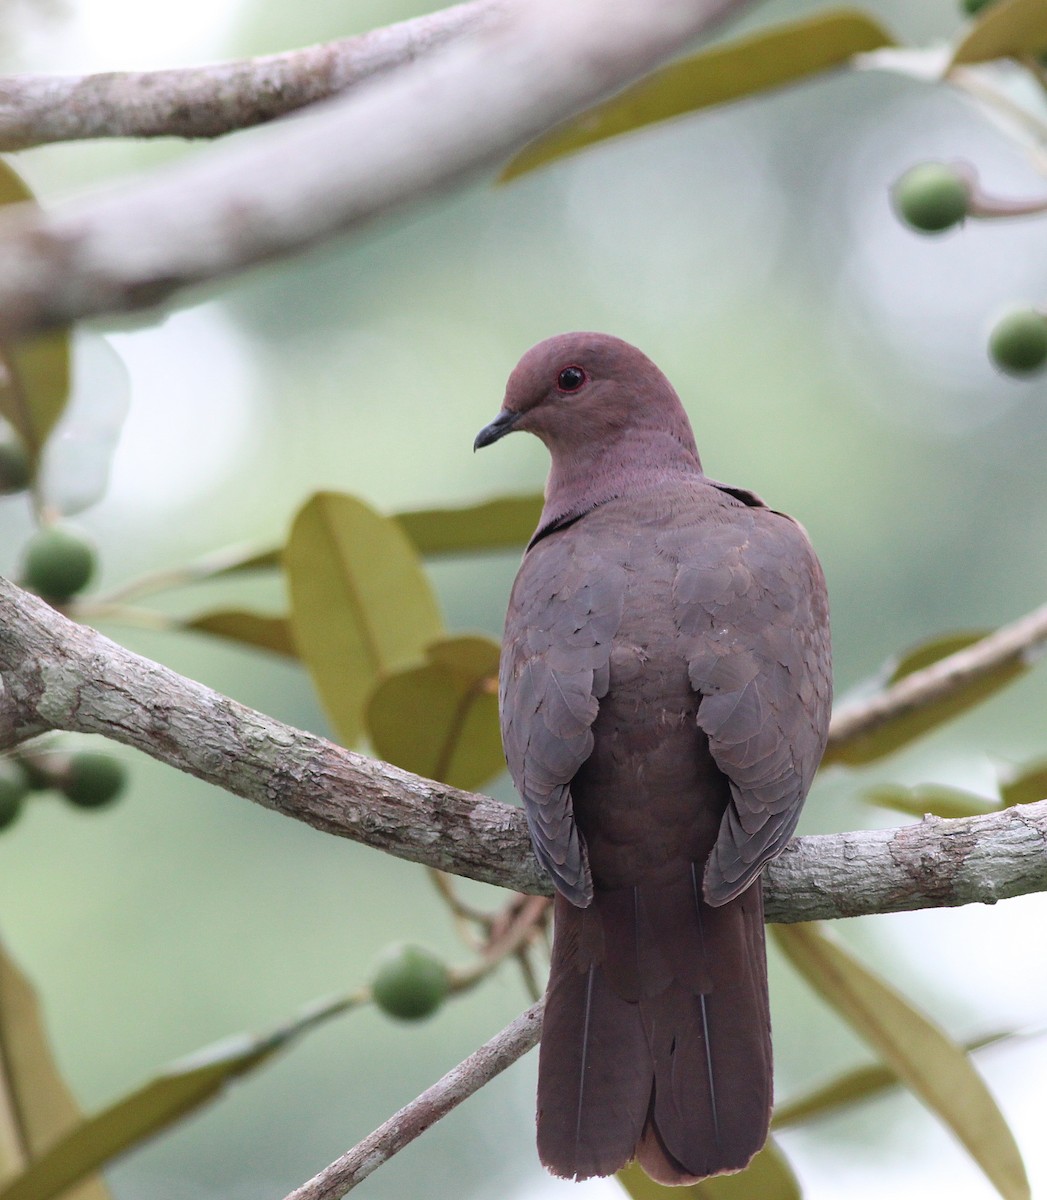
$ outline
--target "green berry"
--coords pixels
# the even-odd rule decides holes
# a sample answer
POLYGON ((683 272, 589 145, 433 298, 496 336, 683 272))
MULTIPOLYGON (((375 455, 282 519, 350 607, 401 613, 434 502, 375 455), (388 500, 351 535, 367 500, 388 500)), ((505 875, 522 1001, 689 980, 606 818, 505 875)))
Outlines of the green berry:
POLYGON ((972 16, 978 13, 982 9, 996 1, 994 0, 961 0, 961 7, 967 14, 972 16))
POLYGON ((911 168, 894 185, 893 198, 896 211, 907 224, 921 232, 941 232, 963 221, 967 213, 970 196, 969 185, 954 168, 938 163, 924 163, 911 168))
POLYGON ((440 1006, 449 991, 450 979, 447 968, 442 961, 425 948, 416 945, 398 944, 389 947, 380 958, 372 984, 372 993, 377 1006, 388 1015, 405 1020, 418 1020, 432 1015, 440 1006))
POLYGON ((66 770, 56 782, 63 795, 76 806, 88 808, 101 807, 114 801, 126 785, 127 773, 122 762, 107 754, 95 752, 82 752, 71 756, 66 770))
POLYGON ((1047 361, 1047 318, 1041 313, 1031 309, 1016 309, 1002 317, 993 328, 989 338, 989 352, 992 359, 1000 369, 1010 374, 1023 375, 1035 372, 1041 369, 1047 361))
POLYGON ((12 824, 20 814, 25 797, 29 789, 25 772, 16 760, 6 758, 0 760, 0 831, 12 824))
POLYGON ((63 601, 80 592, 90 580, 95 568, 95 551, 79 536, 59 527, 48 527, 35 534, 25 548, 23 564, 23 580, 27 586, 48 599, 63 601))
POLYGON ((9 494, 23 491, 31 482, 31 469, 28 456, 23 446, 15 440, 3 439, 0 443, 0 494, 9 494))

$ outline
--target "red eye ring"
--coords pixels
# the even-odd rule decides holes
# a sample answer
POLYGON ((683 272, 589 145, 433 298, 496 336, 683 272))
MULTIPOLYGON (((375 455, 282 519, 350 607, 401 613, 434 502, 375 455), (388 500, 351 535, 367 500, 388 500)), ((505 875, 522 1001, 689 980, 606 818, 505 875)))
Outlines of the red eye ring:
POLYGON ((560 370, 557 380, 557 387, 562 392, 568 393, 577 391, 588 379, 587 373, 579 366, 570 364, 560 370))

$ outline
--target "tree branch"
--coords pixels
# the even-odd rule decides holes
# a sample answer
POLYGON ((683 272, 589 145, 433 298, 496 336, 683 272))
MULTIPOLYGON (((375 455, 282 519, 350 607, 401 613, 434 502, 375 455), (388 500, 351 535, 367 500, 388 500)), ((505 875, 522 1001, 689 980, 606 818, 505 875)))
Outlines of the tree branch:
MULTIPOLYGON (((519 809, 425 779, 287 726, 117 645, 93 629, 73 623, 38 598, 0 578, 0 747, 11 747, 49 729, 96 733, 133 747, 180 770, 329 833, 348 838, 405 859, 524 892, 549 895, 550 887, 531 854, 525 819, 519 809)), ((797 838, 764 873, 768 920, 787 922, 993 901, 1047 888, 1047 801, 962 820, 927 819, 895 829, 797 838)), ((928 679, 970 677, 950 672, 950 663, 977 660, 973 647, 909 677, 906 696, 928 679)), ((1040 627, 1025 618, 990 638, 998 654, 1015 652, 1010 630, 1024 627, 1028 637, 1040 627)), ((869 711, 883 713, 881 697, 872 698, 869 711)))
POLYGON ((365 80, 420 58, 435 48, 491 23, 503 7, 501 0, 476 0, 363 34, 284 53, 199 67, 147 72, 114 72, 77 76, 21 75, 0 79, 0 152, 57 142, 110 137, 152 137, 209 138, 265 122, 349 90, 365 80))
POLYGON ((0 338, 21 334, 92 315, 150 308, 181 290, 307 248, 412 201, 441 192, 493 165, 556 123, 610 95, 659 65, 724 17, 752 4, 749 0, 579 0, 506 0, 505 13, 480 31, 431 52, 426 58, 362 85, 346 97, 317 104, 297 119, 273 124, 249 140, 224 144, 111 192, 75 201, 48 213, 23 205, 0 222, 0 338))
POLYGON ((833 714, 828 747, 836 750, 843 744, 857 741, 877 730, 888 722, 933 702, 949 698, 973 683, 1009 665, 1028 665, 1042 653, 1047 637, 1047 604, 1001 628, 970 646, 900 680, 875 696, 861 700, 833 714))
POLYGON ((544 1000, 534 1004, 503 1030, 380 1126, 370 1135, 310 1180, 288 1195, 285 1200, 338 1200, 431 1126, 536 1045, 540 1036, 544 1000))

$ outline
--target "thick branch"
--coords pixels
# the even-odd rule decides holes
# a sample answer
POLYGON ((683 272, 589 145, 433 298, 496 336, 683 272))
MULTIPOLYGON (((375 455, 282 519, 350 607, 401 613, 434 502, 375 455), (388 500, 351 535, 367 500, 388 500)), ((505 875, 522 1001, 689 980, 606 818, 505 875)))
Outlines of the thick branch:
POLYGON ((209 138, 265 122, 346 91, 365 80, 417 59, 436 47, 489 23, 502 7, 500 0, 476 0, 360 35, 284 53, 199 67, 145 72, 113 72, 80 76, 21 75, 0 79, 0 149, 5 152, 48 143, 94 138, 171 136, 185 138, 209 138))
POLYGON ((394 1155, 537 1044, 539 1039, 544 1001, 539 1001, 428 1089, 386 1121, 370 1135, 314 1177, 288 1195, 285 1200, 336 1200, 345 1195, 394 1155))
POLYGON ((725 15, 748 6, 753 0, 592 0, 507 0, 505 16, 478 32, 291 120, 274 123, 248 141, 224 144, 113 192, 72 202, 52 212, 21 208, 0 223, 0 338, 68 322, 84 316, 152 307, 185 287, 228 276, 247 267, 309 247, 407 203, 446 189, 493 165, 549 127, 617 91, 666 60, 725 15))
MULTIPOLYGON (((522 812, 489 798, 458 791, 347 750, 276 721, 115 644, 91 628, 75 624, 33 596, 0 579, 0 747, 11 747, 43 730, 60 729, 102 734, 245 798, 324 830, 410 860, 524 892, 547 894, 550 889, 533 858, 522 812)), ((766 871, 767 918, 783 922, 992 901, 1047 888, 1047 801, 964 820, 928 819, 896 829, 799 838, 766 871)), ((914 682, 949 671, 946 660, 910 677, 914 682)))

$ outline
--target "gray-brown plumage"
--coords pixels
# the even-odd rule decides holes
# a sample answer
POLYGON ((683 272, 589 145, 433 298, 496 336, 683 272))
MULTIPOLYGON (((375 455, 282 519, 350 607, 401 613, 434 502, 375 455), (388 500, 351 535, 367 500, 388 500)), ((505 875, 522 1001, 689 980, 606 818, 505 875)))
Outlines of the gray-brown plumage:
POLYGON ((556 884, 554 944, 539 1064, 538 1145, 541 1161, 557 1175, 578 1178, 610 1174, 635 1157, 657 1181, 676 1184, 743 1167, 766 1139, 772 1099, 772 1066, 760 870, 790 838, 825 744, 831 700, 829 629, 824 579, 803 529, 747 491, 715 483, 704 476, 687 417, 672 387, 651 361, 630 345, 604 335, 581 333, 552 338, 528 351, 510 377, 502 412, 475 440, 484 447, 512 430, 530 430, 546 444, 553 458, 543 514, 515 581, 506 621, 500 680, 502 734, 509 769, 524 802, 535 853, 556 884))

